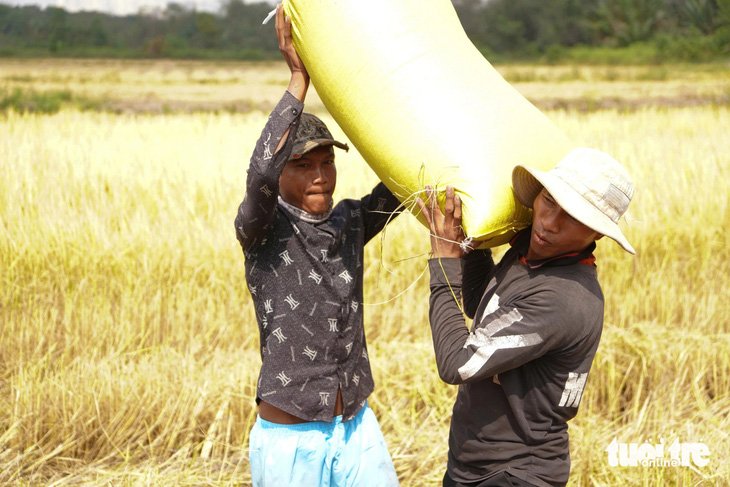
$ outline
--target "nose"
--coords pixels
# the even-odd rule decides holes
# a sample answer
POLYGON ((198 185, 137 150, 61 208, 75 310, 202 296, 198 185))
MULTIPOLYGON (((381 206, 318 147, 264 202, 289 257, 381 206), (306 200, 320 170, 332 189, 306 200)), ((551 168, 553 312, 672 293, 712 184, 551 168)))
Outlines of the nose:
POLYGON ((556 211, 550 211, 543 215, 541 222, 544 231, 552 233, 558 233, 560 228, 560 224, 562 217, 562 211, 558 210, 556 211))
POLYGON ((328 178, 325 170, 322 165, 318 165, 314 170, 313 184, 324 184, 328 182, 328 178))

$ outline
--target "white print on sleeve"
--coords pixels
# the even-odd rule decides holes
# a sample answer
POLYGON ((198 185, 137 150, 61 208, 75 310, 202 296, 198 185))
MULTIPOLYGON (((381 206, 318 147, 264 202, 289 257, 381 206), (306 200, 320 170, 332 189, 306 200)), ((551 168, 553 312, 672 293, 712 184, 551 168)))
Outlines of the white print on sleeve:
POLYGON ((260 190, 266 197, 270 197, 273 193, 273 192, 265 183, 260 189, 260 190))
POLYGON ((266 160, 270 160, 273 156, 269 143, 271 140, 271 133, 268 133, 267 136, 266 140, 264 142, 264 154, 263 159, 266 160))
POLYGON ((464 348, 471 346, 476 347, 475 353, 458 371, 463 381, 474 376, 489 360, 497 350, 521 348, 536 345, 543 341, 539 334, 533 333, 522 335, 513 335, 494 337, 499 331, 523 319, 517 308, 494 320, 485 327, 481 327, 473 331, 465 343, 464 348))
POLYGON ((559 404, 560 407, 572 407, 577 408, 579 404, 585 385, 587 379, 588 373, 579 374, 574 372, 570 372, 559 404))

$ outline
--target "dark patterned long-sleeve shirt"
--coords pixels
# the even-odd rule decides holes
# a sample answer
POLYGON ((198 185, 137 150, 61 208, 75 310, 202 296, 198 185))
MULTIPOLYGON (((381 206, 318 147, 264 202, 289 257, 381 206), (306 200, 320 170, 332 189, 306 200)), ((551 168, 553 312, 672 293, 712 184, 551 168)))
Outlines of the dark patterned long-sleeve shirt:
POLYGON ((591 254, 595 243, 582 252, 539 263, 525 261, 530 235, 529 228, 514 239, 513 246, 495 267, 491 254, 476 250, 459 259, 430 260, 431 278, 430 319, 439 373, 446 382, 460 384, 450 426, 448 474, 459 483, 475 482, 505 471, 538 486, 558 486, 567 483, 570 467, 567 421, 576 415, 583 389, 601 337, 604 303, 595 267, 591 254), (464 317, 454 296, 460 299, 463 291, 464 314, 474 319, 471 331, 466 327, 464 317))
POLYGON ((354 418, 374 388, 363 326, 363 265, 364 245, 383 228, 393 212, 398 208, 399 202, 381 182, 370 194, 359 200, 347 199, 339 202, 324 219, 308 214, 283 202, 279 196, 279 176, 290 155, 303 104, 287 92, 271 114, 253 153, 248 173, 245 196, 235 220, 236 233, 244 251, 246 279, 254 304, 259 328, 262 363, 257 386, 257 398, 304 420, 331 421, 338 390, 342 393, 345 421, 354 418), (273 152, 288 129, 290 134, 279 152, 273 152))

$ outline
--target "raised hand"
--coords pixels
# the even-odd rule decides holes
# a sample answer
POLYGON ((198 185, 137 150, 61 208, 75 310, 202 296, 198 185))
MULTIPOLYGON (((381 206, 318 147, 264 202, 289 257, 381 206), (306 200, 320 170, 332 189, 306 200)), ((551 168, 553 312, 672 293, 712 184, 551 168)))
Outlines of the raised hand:
POLYGON ((291 78, 288 90, 293 95, 301 101, 304 101, 310 80, 308 73, 292 42, 292 34, 291 19, 285 16, 282 4, 278 4, 276 8, 275 23, 275 29, 280 50, 291 72, 291 78))
POLYGON ((431 186, 426 186, 426 191, 428 198, 427 204, 418 198, 417 203, 430 228, 431 244, 434 258, 450 257, 459 258, 463 256, 465 251, 462 245, 465 235, 462 227, 461 200, 455 193, 454 186, 446 186, 444 211, 442 212, 436 200, 435 191, 431 186))

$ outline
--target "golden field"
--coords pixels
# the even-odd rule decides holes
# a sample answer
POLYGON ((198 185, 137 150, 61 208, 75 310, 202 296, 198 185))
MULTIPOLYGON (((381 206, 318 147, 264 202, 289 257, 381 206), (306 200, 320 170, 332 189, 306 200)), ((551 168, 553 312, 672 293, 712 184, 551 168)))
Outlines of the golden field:
MULTIPOLYGON (((288 77, 284 63, 242 63, 119 61, 0 60, 0 94, 17 89, 27 92, 67 91, 71 100, 54 114, 20 113, 10 108, 0 114, 0 485, 198 486, 248 485, 247 436, 255 416, 254 387, 260 361, 257 328, 244 278, 244 260, 232 226, 243 191, 249 155, 271 108, 283 92, 288 77)), ((605 331, 577 416, 571 424, 572 486, 661 485, 730 485, 730 257, 728 197, 730 193, 730 66, 625 67, 505 66, 497 69, 577 142, 609 152, 627 166, 638 188, 623 229, 638 252, 634 258, 606 239, 599 241, 596 257, 606 301, 605 331), (710 452, 708 465, 611 467, 606 450, 614 439, 622 443, 704 443, 710 452)), ((455 389, 440 382, 435 367, 428 323, 427 232, 409 214, 398 218, 366 249, 365 320, 377 387, 369 401, 379 419, 403 487, 439 485, 445 468, 449 417, 455 389)), ((338 153, 338 199, 363 195, 378 181, 357 152, 338 153)), ((327 121, 337 138, 344 137, 312 91, 307 107, 327 121)))

